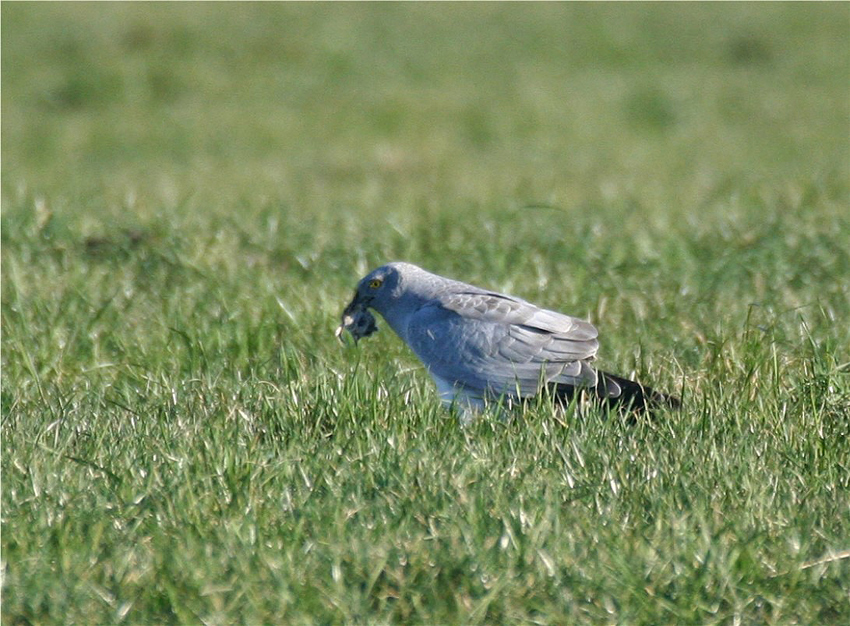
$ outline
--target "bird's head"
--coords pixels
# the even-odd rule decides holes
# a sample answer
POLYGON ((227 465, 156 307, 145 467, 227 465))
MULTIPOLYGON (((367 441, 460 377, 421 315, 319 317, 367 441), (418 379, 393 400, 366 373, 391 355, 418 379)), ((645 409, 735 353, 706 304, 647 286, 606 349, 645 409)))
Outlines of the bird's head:
POLYGON ((336 336, 340 337, 344 330, 348 330, 356 341, 377 331, 377 326, 374 317, 368 309, 372 309, 384 315, 393 302, 399 298, 402 292, 401 286, 403 274, 407 267, 415 267, 404 263, 390 263, 374 270, 359 281, 353 299, 346 307, 343 312, 341 325, 336 330, 336 336))

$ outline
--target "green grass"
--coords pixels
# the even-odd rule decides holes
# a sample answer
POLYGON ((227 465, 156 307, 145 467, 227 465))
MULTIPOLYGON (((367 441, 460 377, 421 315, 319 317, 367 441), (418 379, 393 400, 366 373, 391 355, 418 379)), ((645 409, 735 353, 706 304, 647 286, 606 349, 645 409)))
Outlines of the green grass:
POLYGON ((850 620, 850 558, 820 561, 850 548, 850 47, 850 4, 704 5, 187 5, 2 3, 2 622, 6 624, 101 623, 841 623, 850 620), (505 422, 486 416, 465 429, 440 408, 427 375, 387 327, 355 348, 336 343, 332 331, 360 275, 395 258, 593 320, 601 331, 600 366, 684 396, 685 410, 632 426, 613 414, 574 415, 532 405, 505 422))

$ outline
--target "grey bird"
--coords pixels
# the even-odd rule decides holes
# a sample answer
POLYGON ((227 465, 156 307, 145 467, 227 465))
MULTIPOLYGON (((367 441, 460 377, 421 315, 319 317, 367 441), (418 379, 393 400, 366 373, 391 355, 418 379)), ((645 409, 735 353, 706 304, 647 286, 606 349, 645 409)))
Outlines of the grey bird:
POLYGON ((489 404, 500 402, 510 405, 547 391, 557 401, 568 404, 580 391, 603 404, 636 412, 650 411, 657 408, 679 409, 680 399, 650 389, 630 380, 600 371, 592 366, 598 350, 598 330, 587 321, 538 307, 522 299, 488 290, 431 273, 410 263, 394 262, 379 267, 360 280, 353 299, 343 312, 342 323, 335 333, 339 337, 346 329, 356 341, 375 332, 378 328, 369 309, 377 312, 420 359, 433 379, 443 404, 457 408, 465 422, 489 404))

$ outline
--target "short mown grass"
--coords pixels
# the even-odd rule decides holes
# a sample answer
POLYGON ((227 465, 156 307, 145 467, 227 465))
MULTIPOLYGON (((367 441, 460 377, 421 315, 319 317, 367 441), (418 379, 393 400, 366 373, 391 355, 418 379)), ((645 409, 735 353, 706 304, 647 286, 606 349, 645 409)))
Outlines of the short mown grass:
POLYGON ((850 615, 850 224, 849 5, 188 5, 3 3, 2 10, 2 622, 10 624, 93 623, 843 623, 850 615), (592 320, 601 330, 600 366, 684 397, 684 410, 637 422, 592 410, 580 415, 533 403, 505 421, 486 415, 465 428, 439 406, 426 372, 387 327, 355 347, 337 343, 332 332, 356 282, 368 269, 397 258, 592 320))

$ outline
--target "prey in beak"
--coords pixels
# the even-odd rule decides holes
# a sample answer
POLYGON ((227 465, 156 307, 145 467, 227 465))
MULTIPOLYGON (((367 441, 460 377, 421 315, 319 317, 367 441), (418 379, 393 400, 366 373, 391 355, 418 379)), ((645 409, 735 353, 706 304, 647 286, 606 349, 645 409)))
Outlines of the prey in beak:
POLYGON ((359 299, 357 294, 343 312, 340 326, 335 331, 335 336, 342 341, 342 332, 347 330, 354 340, 356 344, 359 339, 369 336, 378 330, 375 318, 371 312, 367 309, 366 304, 359 299))

